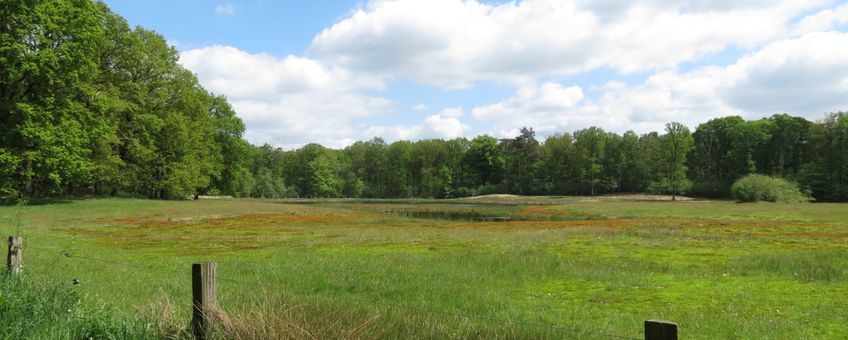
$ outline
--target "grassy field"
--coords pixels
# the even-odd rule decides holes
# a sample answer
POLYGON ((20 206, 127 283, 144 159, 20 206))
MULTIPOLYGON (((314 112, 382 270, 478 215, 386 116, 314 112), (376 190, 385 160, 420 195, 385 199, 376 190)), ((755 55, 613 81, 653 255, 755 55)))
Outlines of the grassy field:
POLYGON ((209 259, 219 263, 219 302, 228 315, 228 337, 307 338, 602 338, 606 335, 640 338, 645 319, 667 319, 679 323, 683 338, 839 338, 848 333, 848 204, 739 204, 721 201, 642 201, 625 198, 493 198, 486 199, 394 201, 261 201, 239 200, 171 202, 121 199, 72 201, 22 207, 0 207, 0 234, 25 236, 25 280, 56 280, 76 291, 85 304, 101 305, 129 318, 157 320, 156 331, 174 337, 184 336, 190 315, 190 263, 209 259))

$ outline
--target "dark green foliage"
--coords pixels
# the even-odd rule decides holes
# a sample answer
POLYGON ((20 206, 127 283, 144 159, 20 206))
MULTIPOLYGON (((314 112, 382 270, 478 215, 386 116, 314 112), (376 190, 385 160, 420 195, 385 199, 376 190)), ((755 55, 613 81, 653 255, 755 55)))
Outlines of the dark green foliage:
POLYGON ((496 183, 500 183, 502 179, 504 160, 498 149, 498 142, 496 138, 488 135, 480 135, 471 140, 468 151, 465 153, 464 160, 465 166, 468 170, 467 176, 469 183, 482 185, 496 183))
POLYGON ((731 194, 733 198, 740 202, 751 202, 766 201, 771 202, 794 203, 806 202, 811 199, 799 190, 798 185, 783 179, 756 174, 752 174, 744 177, 736 181, 731 188, 731 194))
POLYGON ((577 171, 575 175, 583 189, 582 193, 594 196, 600 190, 604 190, 609 183, 604 180, 605 167, 602 161, 605 156, 607 138, 608 136, 602 128, 596 127, 592 127, 587 129, 576 131, 574 134, 575 143, 574 141, 576 164, 577 171))
POLYGON ((501 141, 499 146, 502 150, 505 161, 505 170, 504 174, 507 193, 526 194, 532 194, 537 193, 538 186, 534 186, 534 169, 538 166, 537 162, 541 160, 540 144, 535 138, 535 133, 532 128, 523 127, 520 132, 520 135, 512 139, 506 139, 501 141))
POLYGON ((820 122, 810 127, 809 136, 810 161, 800 166, 798 177, 800 183, 812 191, 813 195, 817 200, 848 201, 848 112, 839 112, 826 115, 820 122))
POLYGON ((693 182, 688 192, 690 195, 698 197, 715 198, 730 198, 730 188, 732 183, 716 180, 700 180, 702 181, 693 182))

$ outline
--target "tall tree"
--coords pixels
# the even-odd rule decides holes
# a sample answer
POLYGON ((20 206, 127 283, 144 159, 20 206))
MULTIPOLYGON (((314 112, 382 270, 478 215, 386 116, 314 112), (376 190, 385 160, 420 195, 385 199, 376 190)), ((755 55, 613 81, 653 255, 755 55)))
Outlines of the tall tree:
POLYGON ((645 190, 647 186, 646 181, 646 172, 645 165, 639 147, 639 136, 632 131, 627 131, 622 136, 620 146, 622 158, 620 165, 621 169, 620 190, 626 192, 641 192, 645 190))
POLYGON ((223 96, 219 96, 210 97, 209 110, 215 130, 214 139, 218 148, 214 168, 211 186, 224 194, 239 197, 245 197, 250 196, 254 185, 253 175, 248 168, 248 163, 250 159, 252 150, 247 142, 242 138, 245 128, 243 122, 237 117, 235 112, 223 96))
POLYGON ((308 168, 309 172, 308 183, 309 193, 310 197, 339 197, 345 184, 338 175, 338 162, 333 153, 327 152, 319 155, 308 163, 308 168))
POLYGON ((764 156, 763 148, 771 137, 771 131, 773 131, 772 122, 765 120, 760 120, 756 121, 745 121, 735 125, 730 129, 729 134, 731 147, 726 156, 731 173, 727 176, 734 180, 750 173, 756 173, 766 167, 763 162, 764 156))
POLYGON ((810 141, 812 145, 811 161, 803 165, 800 172, 800 181, 803 186, 811 189, 814 198, 818 200, 841 201, 848 201, 848 112, 829 113, 810 128, 810 141))
POLYGON ((695 149, 690 160, 690 167, 695 178, 700 179, 718 181, 718 180, 733 181, 729 176, 733 172, 729 167, 730 165, 727 159, 727 154, 732 148, 732 144, 731 129, 745 120, 738 116, 728 116, 730 117, 716 118, 708 121, 699 125, 693 135, 695 145, 695 149))
POLYGON ((413 178, 412 163, 412 154, 413 144, 407 141, 398 141, 389 145, 386 151, 386 159, 387 163, 386 176, 386 197, 405 198, 413 195, 412 183, 414 182, 413 178))
POLYGON ((676 200, 676 195, 687 189, 691 184, 687 178, 686 156, 694 145, 694 141, 688 128, 683 124, 676 122, 667 123, 665 128, 666 134, 662 137, 662 141, 667 153, 664 176, 668 183, 672 196, 672 200, 676 200))
POLYGON ((467 177, 470 178, 470 182, 479 185, 486 185, 497 184, 501 182, 502 178, 504 163, 504 159, 500 152, 497 139, 488 135, 480 135, 471 140, 463 160, 470 172, 467 177))
POLYGON ((527 194, 532 192, 533 174, 534 176, 533 167, 541 158, 540 144, 535 138, 535 133, 532 128, 523 127, 518 136, 512 139, 501 140, 500 145, 504 152, 506 163, 506 186, 507 192, 514 192, 520 194, 527 194))
POLYGON ((566 133, 564 134, 557 134, 547 137, 543 145, 543 149, 544 159, 550 184, 550 192, 556 194, 563 194, 572 193, 574 188, 571 182, 571 168, 573 165, 574 151, 572 134, 566 133))
POLYGON ((806 163, 808 139, 808 133, 810 126, 810 122, 803 118, 799 117, 793 117, 786 114, 779 114, 769 118, 774 127, 771 136, 764 151, 768 152, 771 160, 769 174, 783 177, 795 175, 802 164, 806 163))
POLYGON ((602 129, 598 127, 589 127, 591 128, 576 131, 574 134, 575 144, 576 161, 578 169, 577 175, 581 182, 590 189, 588 193, 593 196, 596 194, 596 190, 603 180, 602 175, 604 171, 602 160, 604 156, 607 138, 606 132, 602 129))
POLYGON ((104 38, 101 22, 102 14, 97 5, 89 1, 56 0, 52 1, 5 1, 0 7, 0 58, 3 66, 0 75, 0 140, 0 154, 5 160, 5 165, 16 167, 11 176, 1 180, 5 191, 15 195, 19 193, 33 198, 58 193, 89 182, 95 167, 92 147, 101 136, 108 133, 106 122, 96 112, 100 110, 95 89, 90 84, 97 73, 97 51, 104 38))

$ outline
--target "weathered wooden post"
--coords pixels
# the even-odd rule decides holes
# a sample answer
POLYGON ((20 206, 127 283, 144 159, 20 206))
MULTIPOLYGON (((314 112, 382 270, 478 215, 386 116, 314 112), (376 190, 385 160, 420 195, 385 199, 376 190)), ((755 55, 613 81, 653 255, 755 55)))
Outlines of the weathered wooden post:
POLYGON ((22 271, 23 264, 22 263, 22 236, 10 236, 8 239, 8 251, 7 264, 9 273, 15 275, 19 275, 22 271))
POLYGON ((645 340, 678 340, 678 325, 674 322, 659 320, 648 320, 644 322, 644 332, 645 340))
POLYGON ((217 303, 216 280, 216 263, 212 262, 204 262, 192 264, 192 294, 193 310, 192 327, 193 333, 196 339, 202 340, 210 338, 215 328, 219 312, 217 303))

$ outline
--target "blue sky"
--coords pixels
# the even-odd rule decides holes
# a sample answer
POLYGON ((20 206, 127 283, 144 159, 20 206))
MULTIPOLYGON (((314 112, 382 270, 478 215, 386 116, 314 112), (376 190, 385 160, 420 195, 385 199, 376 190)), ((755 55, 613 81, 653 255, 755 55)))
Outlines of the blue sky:
POLYGON ((756 118, 783 112, 815 119, 830 111, 848 110, 848 48, 848 6, 844 1, 686 0, 651 0, 631 2, 576 0, 529 0, 510 2, 463 0, 281 1, 129 1, 107 0, 107 4, 131 23, 162 33, 181 53, 181 64, 196 73, 205 88, 227 96, 246 124, 248 141, 292 148, 314 141, 334 148, 376 136, 391 140, 404 139, 472 137, 481 133, 508 138, 523 126, 534 126, 540 137, 596 125, 615 132, 661 130, 666 121, 679 121, 692 127, 711 118, 733 114, 756 118))

